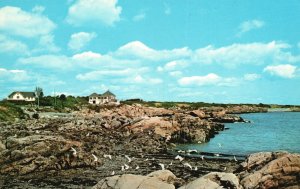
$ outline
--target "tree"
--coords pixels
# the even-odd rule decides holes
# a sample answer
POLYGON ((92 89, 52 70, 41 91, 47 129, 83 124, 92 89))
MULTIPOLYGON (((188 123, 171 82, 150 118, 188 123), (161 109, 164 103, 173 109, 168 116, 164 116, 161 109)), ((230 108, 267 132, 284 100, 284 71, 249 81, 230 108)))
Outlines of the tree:
POLYGON ((43 94, 43 89, 39 87, 36 87, 35 92, 36 97, 37 95, 38 101, 38 109, 40 104, 39 101, 41 96, 42 98, 43 94))
POLYGON ((66 99, 67 99, 65 94, 61 94, 59 98, 60 99, 62 103, 62 107, 64 107, 64 101, 66 101, 66 99))

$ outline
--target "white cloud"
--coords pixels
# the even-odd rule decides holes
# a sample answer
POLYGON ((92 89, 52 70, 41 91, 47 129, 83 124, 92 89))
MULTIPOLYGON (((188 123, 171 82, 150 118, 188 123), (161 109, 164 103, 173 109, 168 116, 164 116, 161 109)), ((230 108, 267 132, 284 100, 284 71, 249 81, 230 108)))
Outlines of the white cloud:
POLYGON ((178 77, 182 76, 182 72, 180 71, 171 71, 173 72, 169 72, 169 75, 174 77, 178 77))
MULTIPOLYGON (((137 76, 126 78, 128 79, 123 80, 124 82, 132 84, 159 84, 163 82, 162 80, 158 78, 146 77, 139 75, 135 75, 137 76)), ((120 82, 122 82, 121 80, 120 82)))
POLYGON ((42 14, 44 12, 45 8, 46 7, 42 6, 36 5, 38 6, 33 7, 32 12, 38 14, 42 14))
POLYGON ((214 48, 213 46, 208 46, 204 48, 197 49, 194 54, 192 58, 193 62, 207 64, 219 64, 223 65, 227 67, 235 67, 240 64, 252 64, 256 65, 265 64, 271 62, 278 62, 282 61, 295 62, 300 60, 300 58, 294 56, 289 52, 285 52, 286 49, 290 48, 290 44, 272 41, 268 43, 258 43, 238 44, 234 44, 218 48, 214 48))
POLYGON ((268 66, 264 68, 264 72, 267 72, 271 74, 272 75, 274 75, 285 78, 291 78, 295 77, 295 74, 297 67, 289 64, 285 64, 285 65, 268 66))
POLYGON ((114 68, 124 68, 139 64, 138 63, 138 62, 134 60, 118 59, 115 58, 109 55, 101 55, 100 53, 90 52, 92 51, 89 51, 77 54, 76 54, 72 56, 72 60, 74 63, 74 65, 78 65, 82 67, 93 69, 101 68, 105 67, 114 68))
POLYGON ((22 54, 26 54, 28 53, 28 49, 27 45, 19 41, 12 39, 0 34, 0 53, 13 53, 22 54))
POLYGON ((38 36, 47 35, 53 31, 56 27, 56 25, 50 20, 46 17, 42 15, 28 12, 26 12, 17 7, 5 6, 7 7, 0 8, 0 30, 1 30, 10 34, 26 37, 34 37, 38 36))
POLYGON ((215 84, 221 81, 221 77, 213 73, 211 73, 205 76, 198 76, 184 77, 178 80, 179 84, 182 85, 208 85, 215 84))
POLYGON ((263 27, 265 23, 263 21, 254 19, 255 20, 249 20, 244 22, 240 24, 239 28, 239 32, 238 32, 237 36, 240 36, 245 33, 255 29, 258 29, 263 27))
POLYGON ((175 61, 171 61, 165 64, 166 65, 162 68, 167 71, 171 71, 184 68, 188 65, 187 61, 183 60, 173 60, 175 61))
POLYGON ((142 12, 134 16, 132 20, 136 22, 140 21, 144 19, 145 19, 146 15, 146 13, 142 12))
POLYGON ((96 33, 92 32, 93 33, 82 32, 78 32, 80 33, 75 33, 71 35, 70 40, 68 44, 68 47, 73 50, 78 51, 82 49, 93 39, 97 36, 96 33))
POLYGON ((203 76, 197 76, 183 77, 178 80, 178 83, 183 86, 194 86, 192 85, 199 86, 209 85, 228 86, 234 86, 238 84, 238 80, 235 78, 225 78, 213 73, 210 73, 210 74, 203 76))
POLYGON ((83 74, 79 74, 75 77, 79 80, 83 80, 82 81, 86 80, 95 81, 100 80, 106 77, 111 77, 109 78, 118 77, 130 76, 134 74, 144 73, 148 71, 148 68, 144 67, 140 68, 136 68, 138 69, 129 68, 120 70, 111 70, 113 69, 107 70, 102 70, 94 71, 83 74))
POLYGON ((90 24, 91 21, 95 23, 101 23, 110 26, 114 25, 114 23, 120 21, 120 15, 123 7, 117 6, 117 0, 77 0, 69 9, 68 11, 67 22, 71 24, 76 26, 80 26, 86 24, 90 24))
POLYGON ((3 78, 6 81, 8 81, 20 82, 25 81, 30 79, 30 78, 28 74, 25 70, 8 70, 4 68, 0 68, 0 82, 3 78))
POLYGON ((113 54, 119 57, 127 58, 131 58, 132 59, 137 58, 155 61, 173 59, 184 57, 188 57, 191 53, 191 49, 190 51, 187 47, 179 48, 181 49, 163 50, 156 50, 151 48, 139 41, 133 41, 129 43, 128 43, 123 46, 122 46, 115 52, 113 54))
POLYGON ((57 71, 62 70, 70 69, 72 67, 72 63, 68 57, 63 55, 40 55, 42 56, 30 57, 26 58, 22 58, 18 59, 18 62, 22 64, 29 65, 34 65, 40 67, 51 68, 57 70, 57 71))
POLYGON ((261 76, 258 74, 245 74, 244 76, 244 80, 249 81, 253 81, 259 79, 261 76))
POLYGON ((59 52, 61 49, 57 46, 55 45, 54 40, 54 36, 50 34, 49 35, 45 35, 40 37, 39 42, 39 47, 33 51, 38 52, 44 51, 51 52, 59 52))

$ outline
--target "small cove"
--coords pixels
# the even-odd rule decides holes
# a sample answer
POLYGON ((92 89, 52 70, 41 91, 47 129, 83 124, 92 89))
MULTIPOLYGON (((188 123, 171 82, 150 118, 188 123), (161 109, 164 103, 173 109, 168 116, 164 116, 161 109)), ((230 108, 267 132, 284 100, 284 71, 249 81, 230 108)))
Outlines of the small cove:
POLYGON ((230 129, 222 131, 209 141, 210 142, 199 144, 186 144, 178 145, 176 149, 186 150, 191 149, 195 149, 199 152, 239 155, 246 155, 257 152, 266 151, 287 151, 293 153, 300 153, 300 112, 271 112, 267 113, 263 113, 241 114, 240 116, 246 120, 252 121, 249 123, 235 123, 225 124, 225 127, 230 129))

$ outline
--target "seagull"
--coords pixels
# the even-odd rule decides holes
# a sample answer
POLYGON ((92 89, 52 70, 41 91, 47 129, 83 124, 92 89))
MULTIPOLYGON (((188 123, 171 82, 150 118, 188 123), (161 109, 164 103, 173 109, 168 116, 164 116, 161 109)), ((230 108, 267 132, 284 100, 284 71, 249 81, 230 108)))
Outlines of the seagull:
POLYGON ((124 166, 121 166, 121 171, 125 171, 125 170, 124 166))
POLYGON ((135 166, 137 167, 134 169, 138 170, 139 168, 139 166, 135 166))
POLYGON ((170 141, 171 137, 169 134, 166 138, 165 142, 166 142, 170 141))
POLYGON ((192 171, 192 166, 188 163, 184 163, 183 165, 190 168, 192 171))
POLYGON ((76 148, 75 150, 72 146, 71 149, 72 152, 73 150, 73 154, 75 157, 77 153, 76 148))
POLYGON ((133 160, 128 156, 126 154, 125 156, 128 160, 129 163, 133 160))
POLYGON ((98 159, 93 153, 92 155, 94 159, 94 162, 97 162, 98 160, 98 159))
POLYGON ((113 175, 111 176, 115 175, 115 171, 112 171, 111 175, 113 175))
POLYGON ((219 148, 223 147, 222 146, 222 144, 220 143, 218 143, 219 148))
POLYGON ((204 159, 204 155, 201 155, 200 157, 203 161, 204 159))
POLYGON ((234 155, 234 160, 237 161, 236 157, 234 155))
POLYGON ((88 132, 86 136, 87 137, 89 137, 90 133, 88 132))
POLYGON ((149 159, 148 158, 143 161, 148 161, 149 159))
POLYGON ((103 157, 105 158, 109 158, 111 161, 112 157, 111 155, 104 154, 103 157))
POLYGON ((158 164, 160 165, 162 170, 165 170, 164 164, 160 163, 158 164))
POLYGON ((183 161, 184 159, 184 158, 178 155, 174 158, 177 159, 180 161, 183 161))
POLYGON ((227 167, 224 167, 224 171, 226 171, 227 167))
POLYGON ((172 163, 168 164, 169 166, 173 165, 173 161, 170 162, 172 163))
POLYGON ((124 164, 125 168, 125 170, 129 169, 130 167, 126 164, 124 164))
POLYGON ((196 165, 194 170, 197 171, 198 169, 198 167, 196 165))

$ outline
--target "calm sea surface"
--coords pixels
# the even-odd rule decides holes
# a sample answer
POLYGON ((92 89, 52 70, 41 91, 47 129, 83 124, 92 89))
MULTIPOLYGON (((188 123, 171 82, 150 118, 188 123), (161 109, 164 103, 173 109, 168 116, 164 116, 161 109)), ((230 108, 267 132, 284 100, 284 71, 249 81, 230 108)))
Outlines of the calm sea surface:
POLYGON ((177 148, 186 150, 191 149, 196 149, 203 152, 219 153, 241 155, 247 155, 251 153, 263 151, 275 151, 282 150, 300 153, 300 112, 274 112, 270 113, 264 113, 244 114, 240 115, 245 119, 251 121, 251 123, 238 123, 228 124, 224 125, 230 129, 221 132, 213 138, 208 143, 198 144, 187 144, 178 146, 177 148))

